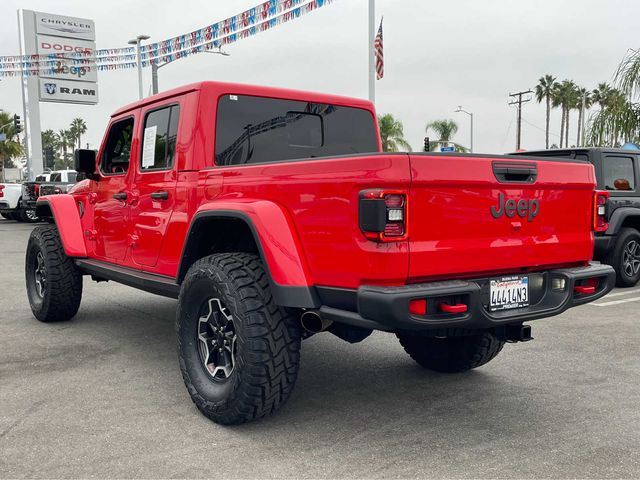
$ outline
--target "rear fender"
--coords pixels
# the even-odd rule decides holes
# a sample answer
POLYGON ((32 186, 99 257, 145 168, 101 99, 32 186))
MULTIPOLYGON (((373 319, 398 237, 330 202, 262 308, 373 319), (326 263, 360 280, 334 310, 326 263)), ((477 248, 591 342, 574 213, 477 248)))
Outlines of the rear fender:
POLYGON ((36 206, 36 213, 39 218, 53 218, 57 227, 66 255, 70 257, 86 257, 87 253, 79 211, 73 196, 66 194, 60 194, 58 195, 46 196, 38 198, 36 206))
POLYGON ((273 295, 278 305, 293 307, 318 307, 319 303, 295 228, 286 211, 275 203, 263 200, 236 202, 216 201, 202 205, 194 215, 183 251, 177 280, 180 284, 194 260, 190 243, 197 241, 198 223, 212 220, 233 218, 243 221, 251 231, 270 280, 273 295))

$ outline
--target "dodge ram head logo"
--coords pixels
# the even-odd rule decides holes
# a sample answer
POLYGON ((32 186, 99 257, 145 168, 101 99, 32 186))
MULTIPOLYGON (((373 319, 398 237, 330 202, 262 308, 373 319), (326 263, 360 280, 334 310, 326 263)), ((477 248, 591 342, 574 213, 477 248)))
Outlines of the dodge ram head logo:
POLYGON ((491 215, 495 218, 499 218, 505 214, 508 218, 513 218, 516 214, 520 217, 525 218, 525 216, 530 223, 539 213, 539 203, 537 199, 528 200, 522 199, 518 200, 510 199, 505 201, 505 195, 501 192, 498 199, 498 206, 490 206, 491 215))
POLYGON ((56 93, 57 88, 57 84, 53 83, 45 83, 44 86, 47 93, 47 94, 52 95, 56 93))

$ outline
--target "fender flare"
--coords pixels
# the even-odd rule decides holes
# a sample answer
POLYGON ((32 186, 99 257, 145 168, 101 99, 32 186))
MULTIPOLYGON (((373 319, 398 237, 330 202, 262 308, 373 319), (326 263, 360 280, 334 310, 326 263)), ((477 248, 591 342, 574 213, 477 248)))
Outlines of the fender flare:
POLYGON ((192 218, 183 248, 178 271, 177 281, 180 285, 194 259, 190 257, 190 245, 197 240, 198 224, 213 219, 236 219, 243 222, 250 230, 265 268, 276 303, 281 306, 301 308, 318 308, 321 304, 306 263, 300 243, 295 234, 295 227, 285 210, 273 202, 264 200, 233 202, 216 201, 202 205, 192 218))
POLYGON ((72 195, 64 194, 59 195, 45 196, 38 199, 36 205, 36 214, 41 218, 52 217, 57 227, 66 255, 70 257, 87 257, 87 253, 80 216, 75 199, 72 195))
POLYGON ((605 233, 607 235, 614 235, 618 234, 620 230, 622 225, 627 218, 632 217, 638 217, 640 220, 640 209, 636 207, 621 207, 614 210, 609 221, 609 226, 605 233))

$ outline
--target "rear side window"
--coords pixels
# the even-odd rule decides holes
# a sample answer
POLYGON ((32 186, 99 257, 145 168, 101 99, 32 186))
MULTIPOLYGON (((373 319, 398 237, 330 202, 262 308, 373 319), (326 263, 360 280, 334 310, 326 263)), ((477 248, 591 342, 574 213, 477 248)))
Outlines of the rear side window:
POLYGON ((179 105, 174 105, 149 112, 146 116, 144 128, 140 166, 141 171, 171 169, 173 165, 177 137, 177 133, 179 114, 179 105))
POLYGON ((68 182, 72 183, 76 183, 77 173, 73 172, 69 172, 67 176, 68 176, 68 182))
POLYGON ((227 95, 220 98, 217 113, 215 160, 216 165, 233 165, 270 162, 338 155, 378 152, 374 118, 368 110, 333 105, 287 100, 237 95, 227 95))
POLYGON ((61 180, 61 173, 53 173, 51 176, 49 181, 52 182, 60 182, 61 180))
POLYGON ((635 179, 633 159, 629 157, 612 156, 608 156, 603 159, 603 169, 604 189, 609 190, 626 191, 635 190, 635 179))

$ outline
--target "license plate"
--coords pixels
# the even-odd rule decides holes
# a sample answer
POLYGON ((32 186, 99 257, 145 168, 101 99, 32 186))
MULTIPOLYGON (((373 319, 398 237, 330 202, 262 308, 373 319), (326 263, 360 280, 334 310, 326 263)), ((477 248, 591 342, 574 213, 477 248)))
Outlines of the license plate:
POLYGON ((498 279, 494 279, 490 281, 490 302, 489 307, 490 311, 497 311, 525 307, 529 305, 529 278, 526 276, 512 276, 498 279))

